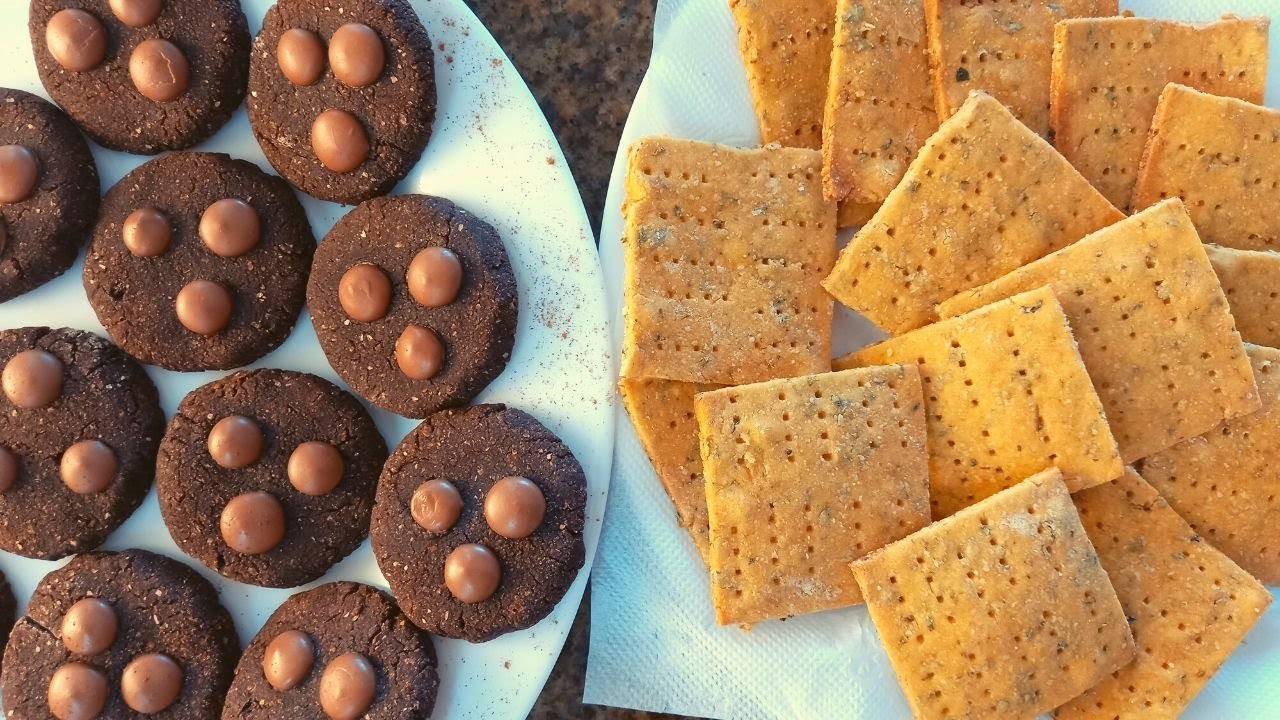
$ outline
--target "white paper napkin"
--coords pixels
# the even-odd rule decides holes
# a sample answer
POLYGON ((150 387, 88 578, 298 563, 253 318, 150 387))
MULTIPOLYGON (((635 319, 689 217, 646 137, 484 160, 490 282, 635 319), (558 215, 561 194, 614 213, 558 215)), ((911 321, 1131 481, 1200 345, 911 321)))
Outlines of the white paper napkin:
MULTIPOLYGON (((613 481, 593 577, 591 638, 585 702, 732 720, 832 718, 892 719, 909 717, 908 707, 864 609, 855 608, 757 625, 752 632, 716 626, 712 616, 706 570, 685 533, 678 527, 670 504, 624 413, 620 408, 613 481)), ((629 118, 611 183, 601 237, 601 254, 615 320, 615 348, 620 344, 622 174, 627 146, 640 136, 659 133, 747 146, 760 142, 726 0, 658 0, 653 60, 629 118)), ((1280 607, 1274 607, 1185 715, 1192 720, 1280 718, 1280 607)), ((1271 49, 1280 56, 1280 0, 1134 0, 1124 5, 1139 15, 1195 20, 1212 19, 1225 12, 1273 15, 1271 49)), ((837 350, 856 347, 875 338, 867 323, 850 313, 839 319, 837 350)), ((1268 104, 1275 106, 1280 98, 1279 57, 1271 65, 1268 104)))

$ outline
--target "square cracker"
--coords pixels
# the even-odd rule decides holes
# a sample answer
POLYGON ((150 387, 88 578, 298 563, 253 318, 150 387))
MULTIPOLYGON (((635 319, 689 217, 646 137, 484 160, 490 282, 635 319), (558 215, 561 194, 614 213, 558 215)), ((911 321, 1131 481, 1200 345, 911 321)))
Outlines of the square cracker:
POLYGON ((1216 274, 1223 287, 1239 332, 1244 342, 1280 348, 1280 253, 1238 250, 1209 245, 1206 249, 1216 274))
POLYGON ((705 487, 693 401, 697 393, 717 389, 717 385, 689 383, 669 380, 624 378, 619 381, 620 394, 638 437, 661 483, 672 501, 679 524, 688 531, 700 555, 706 560, 709 546, 705 487))
POLYGON ((882 328, 897 335, 937 320, 936 304, 960 292, 984 284, 1124 217, 1043 139, 1015 119, 1006 107, 987 94, 976 94, 932 136, 899 185, 870 222, 860 230, 839 256, 835 269, 822 283, 839 301, 863 313, 882 328))
POLYGON ((1229 420, 1200 437, 1192 438, 1144 460, 1142 474, 1196 530, 1235 561, 1269 585, 1280 585, 1280 546, 1275 531, 1280 525, 1280 465, 1276 463, 1275 449, 1280 446, 1280 350, 1250 345, 1248 350, 1263 402, 1262 409, 1254 414, 1229 420))
POLYGON ((1170 84, 1162 92, 1138 176, 1133 206, 1140 209, 1172 196, 1182 197, 1203 241, 1246 250, 1280 250, 1280 215, 1274 211, 1280 204, 1280 111, 1236 99, 1209 95, 1182 85, 1170 84))
POLYGON ((711 535, 710 566, 712 598, 719 624, 744 624, 847 606, 862 601, 848 564, 873 550, 918 530, 929 523, 929 486, 920 377, 915 367, 897 365, 825 374, 724 389, 698 395, 695 404, 703 454, 711 535))
POLYGON ((990 93, 1010 108, 1018 119, 1038 134, 1045 135, 1049 128, 1049 98, 1054 26, 1058 21, 1070 18, 1117 15, 1118 0, 1004 0, 996 2, 974 2, 970 0, 925 0, 925 14, 928 30, 935 104, 939 117, 945 120, 962 105, 971 90, 980 90, 990 93))
POLYGON ((1063 305, 1079 343, 1080 354, 1097 389, 1125 462, 1132 462, 1169 447, 1180 440, 1203 433, 1225 419, 1257 410, 1259 402, 1252 372, 1223 291, 1181 201, 1174 199, 1153 207, 995 281, 943 303, 940 312, 949 317, 1029 289, 1049 284, 1063 305))
POLYGON ((1141 159, 1160 93, 1169 82, 1180 82, 1217 95, 1225 95, 1261 103, 1267 74, 1268 19, 1225 16, 1221 21, 1202 25, 1134 17, 1070 19, 1056 25, 1052 72, 1050 125, 1058 148, 1117 208, 1129 207, 1141 159))
POLYGON ((872 346, 836 361, 836 368, 914 361, 919 367, 925 391, 933 517, 944 517, 1014 484, 1034 473, 1056 465, 1074 491, 1115 479, 1124 469, 1098 397, 1083 365, 1061 307, 1051 291, 1042 288, 955 319, 941 322, 872 346))
POLYGON ((624 252, 625 257, 622 377, 646 377, 729 385, 829 371, 831 351, 832 301, 819 284, 832 265, 835 252, 835 205, 823 199, 820 187, 821 155, 814 150, 771 147, 743 150, 696 141, 649 136, 631 147, 626 187, 624 252))
POLYGON ((829 61, 831 68, 829 89, 825 93, 823 147, 824 157, 824 190, 828 198, 864 204, 882 203, 900 180, 922 144, 938 126, 928 75, 928 59, 922 0, 839 0, 834 45, 829 61))
POLYGON ((1145 718, 1176 718, 1237 647, 1268 606, 1272 598, 1262 584, 1205 541, 1132 469, 1117 481, 1078 493, 1074 499, 1082 522, 1127 615, 1137 650, 1135 661, 1056 711, 1057 720, 1083 720, 1102 717, 1145 718))
POLYGON ((853 571, 915 718, 934 720, 1032 718, 1075 697, 1131 661, 1135 650, 1123 610, 1082 525, 1058 470, 1048 470, 852 564, 853 571))
POLYGON ((730 0, 729 4, 738 26, 739 50, 745 65, 763 142, 815 149, 822 147, 822 111, 830 69, 836 0, 730 0))

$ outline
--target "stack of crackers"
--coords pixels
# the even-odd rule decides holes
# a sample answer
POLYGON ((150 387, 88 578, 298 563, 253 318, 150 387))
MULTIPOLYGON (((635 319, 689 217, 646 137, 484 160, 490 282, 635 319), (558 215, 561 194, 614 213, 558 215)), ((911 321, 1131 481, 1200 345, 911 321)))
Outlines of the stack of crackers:
POLYGON ((1267 72, 1267 19, 1229 17, 1203 25, 1117 15, 1116 0, 730 0, 765 145, 751 150, 665 137, 645 137, 630 149, 625 206, 624 342, 620 389, 637 432, 710 574, 711 600, 719 623, 744 625, 865 602, 917 718, 1175 717, 1213 675, 1272 601, 1263 583, 1280 583, 1280 471, 1269 458, 1280 437, 1280 151, 1280 112, 1260 106, 1267 72), (832 360, 834 301, 862 313, 889 336, 884 341, 832 360), (839 252, 837 228, 860 226, 839 252))

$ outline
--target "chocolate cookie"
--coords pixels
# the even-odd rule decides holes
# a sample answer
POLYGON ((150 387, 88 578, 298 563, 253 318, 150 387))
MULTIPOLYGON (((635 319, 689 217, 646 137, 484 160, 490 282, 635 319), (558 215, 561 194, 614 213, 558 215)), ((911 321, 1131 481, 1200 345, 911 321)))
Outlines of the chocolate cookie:
POLYGON ((62 274, 75 260, 98 214, 99 183, 94 160, 85 141, 70 120, 57 108, 38 97, 19 90, 0 88, 0 303, 29 291, 62 274))
POLYGON ((248 72, 250 42, 246 20, 236 0, 31 0, 29 30, 39 76, 50 96, 94 139, 108 148, 144 154, 189 147, 208 137, 225 124, 244 97, 248 72))
POLYGON ((407 616, 422 629, 439 635, 481 642, 511 631, 529 627, 547 615, 561 599, 584 563, 583 536, 586 488, 583 470, 569 449, 554 434, 527 413, 500 405, 480 405, 433 414, 403 440, 388 460, 380 477, 371 530, 375 558, 407 616))
POLYGON ((143 164, 122 178, 106 193, 84 266, 84 285, 99 320, 122 349, 145 362, 180 371, 227 369, 249 364, 279 346, 291 331, 304 304, 306 280, 315 242, 302 207, 287 183, 258 169, 254 164, 219 154, 187 152, 166 155, 143 164))
POLYGON ((307 293, 314 326, 329 363, 356 392, 382 408, 410 417, 423 417, 437 409, 465 404, 502 372, 511 357, 518 317, 518 299, 515 278, 501 239, 491 226, 447 200, 421 195, 381 197, 359 205, 336 224, 317 250, 307 293))
POLYGON ((95 548, 133 513, 147 493, 153 477, 156 452, 165 423, 155 387, 138 363, 107 341, 87 331, 34 327, 0 331, 0 362, 3 391, 0 395, 0 548, 31 558, 54 559, 95 548))
MULTIPOLYGON (((0 646, 6 641, 15 622, 17 610, 17 602, 10 585, 4 574, 0 572, 0 646)), ((2 670, 2 662, 0 662, 0 670, 2 670)))
POLYGON ((182 550, 225 577, 260 586, 293 587, 314 580, 357 547, 366 536, 378 475, 387 455, 386 444, 364 407, 353 397, 324 379, 301 372, 266 369, 238 373, 197 388, 183 399, 161 442, 156 474, 160 508, 171 535, 182 550))
POLYGON ((48 574, 37 587, 24 616, 16 623, 4 653, 2 682, 6 718, 116 718, 144 716, 174 720, 205 720, 217 718, 239 653, 236 631, 213 586, 190 568, 166 557, 141 550, 128 550, 117 553, 92 553, 78 556, 65 566, 48 574))
POLYGON ((407 0, 349 0, 340 4, 325 0, 279 0, 265 15, 260 33, 254 40, 250 67, 248 108, 251 127, 268 160, 280 174, 307 193, 320 199, 351 204, 388 192, 415 165, 430 136, 436 109, 436 96, 431 39, 407 0))
POLYGON ((223 720, 300 720, 319 718, 386 720, 426 719, 431 715, 438 689, 437 663, 431 639, 408 621, 388 596, 372 587, 350 582, 333 582, 290 597, 269 618, 242 655, 222 713, 223 720))

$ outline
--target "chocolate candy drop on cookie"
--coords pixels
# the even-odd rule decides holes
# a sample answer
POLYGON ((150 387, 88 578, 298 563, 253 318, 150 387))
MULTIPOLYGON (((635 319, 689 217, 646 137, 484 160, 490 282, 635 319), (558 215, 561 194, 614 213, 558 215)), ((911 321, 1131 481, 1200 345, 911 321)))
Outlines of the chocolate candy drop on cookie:
POLYGON ((546 500, 540 488, 528 478, 509 476, 499 480, 489 489, 484 502, 484 513, 489 526, 495 533, 510 539, 520 539, 530 536, 541 524, 546 514, 546 500))
POLYGON ((30 349, 17 353, 6 364, 0 376, 0 380, 4 393, 11 403, 20 408, 35 408, 47 406, 55 401, 61 394, 64 368, 60 360, 48 352, 38 349, 30 349))
POLYGON ((109 0, 109 5, 115 17, 123 23, 134 28, 144 27, 155 21, 163 8, 163 0, 109 0))
POLYGON ((237 496, 227 503, 220 517, 220 528, 223 539, 234 550, 249 555, 257 555, 265 553, 276 547, 284 539, 286 524, 283 508, 278 500, 267 492, 251 491, 237 496))
POLYGON ((58 64, 68 71, 81 72, 93 69, 101 63, 106 56, 107 34, 101 22, 93 14, 73 7, 56 12, 49 20, 46 27, 45 40, 50 54, 58 64))
POLYGON ((121 694, 126 704, 135 711, 144 714, 153 714, 158 713, 172 706, 180 697, 184 678, 181 666, 169 656, 158 653, 150 653, 136 657, 127 664, 121 676, 121 694))
POLYGON ((145 97, 156 102, 167 102, 175 100, 185 94, 188 88, 190 70, 187 58, 177 46, 165 39, 151 38, 142 41, 133 49, 129 59, 129 75, 137 91, 145 97))
POLYGON ((266 647, 262 663, 262 671, 269 684, 277 691, 289 690, 298 685, 309 673, 314 663, 315 655, 314 643, 307 634, 297 630, 287 630, 278 634, 266 647))
POLYGON ((423 483, 414 491, 410 504, 411 516, 420 527, 432 533, 444 533, 453 528, 461 514, 463 503, 460 493, 454 485, 446 480, 434 479, 423 483))
POLYGON ((328 494, 341 482, 345 467, 341 452, 330 443, 319 441, 308 441, 297 446, 291 454, 287 463, 286 472, 292 486, 301 493, 312 496, 322 496, 328 494))
POLYGON ((26 146, 13 144, 0 146, 0 204, 18 203, 30 197, 36 188, 39 175, 39 162, 34 152, 26 146))
POLYGON ((322 39, 313 32, 299 28, 292 28, 281 35, 276 46, 277 63, 282 74, 294 85, 307 86, 314 84, 323 74, 325 65, 325 52, 322 39))
POLYGON ((372 322, 384 318, 389 308, 392 289, 389 278, 379 267, 370 263, 361 263, 353 266, 343 274, 338 287, 339 302, 347 315, 358 322, 372 322))
POLYGON ((94 720, 104 708, 109 694, 107 679, 100 671, 84 663, 71 662, 62 665, 56 670, 50 680, 47 693, 47 706, 51 714, 59 720, 94 720))
POLYGON ((122 224, 122 241, 131 254, 137 257, 156 257, 167 251, 172 239, 172 229, 168 218, 156 208, 139 208, 131 213, 122 224))
POLYGON ((321 678, 319 690, 319 702, 326 715, 333 720, 354 720, 364 714, 372 704, 377 691, 377 677, 373 666, 366 657, 358 653, 349 652, 335 658, 327 665, 321 678))
POLYGON ((398 338, 395 347, 395 357, 397 365, 404 375, 413 380, 426 380, 436 375, 444 364, 445 350, 438 336, 431 330, 416 324, 409 324, 398 338))
POLYGON ((118 618, 110 603, 98 597, 86 597, 79 600, 68 609, 63 618, 60 631, 63 643, 71 653, 83 656, 97 655, 107 650, 116 640, 119 627, 118 618))
POLYGON ((233 302, 232 294, 224 285, 208 280, 194 280, 185 285, 179 292, 175 301, 175 311, 180 322, 187 330, 200 335, 213 335, 226 328, 231 319, 233 302))
POLYGON ((370 145, 367 133, 360 121, 352 114, 342 110, 330 108, 320 113, 313 122, 311 129, 311 142, 314 153, 323 166, 334 173, 348 173, 360 167, 369 156, 370 145))
POLYGON ((487 600, 496 592, 501 580, 501 567, 496 555, 487 547, 477 544, 463 544, 453 550, 446 559, 444 570, 445 584, 453 596, 463 603, 478 603, 487 600))
POLYGON ((337 79, 348 86, 355 87, 365 87, 377 81, 385 66, 385 49, 377 33, 370 27, 361 23, 347 23, 336 30, 330 40, 328 53, 329 63, 337 79))
POLYGON ((224 198, 209 205, 201 215, 198 231, 202 241, 209 250, 221 257, 231 258, 243 255, 256 247, 261 237, 261 220, 256 210, 246 202, 235 198, 224 198))
POLYGON ((254 421, 241 415, 231 415, 218 421, 209 432, 207 442, 208 450, 214 461, 223 467, 231 469, 239 469, 247 467, 257 461, 261 455, 264 443, 262 431, 254 421))
POLYGON ((456 299, 461 288, 463 277, 463 269, 460 261, 454 252, 445 247, 428 247, 419 252, 410 263, 406 277, 409 292, 416 302, 426 307, 436 308, 448 305, 456 299))
POLYGON ((79 495, 90 495, 100 493, 107 489, 115 479, 119 468, 117 456, 110 447, 98 440, 82 440, 70 446, 64 453, 60 461, 60 476, 68 488, 79 495))

